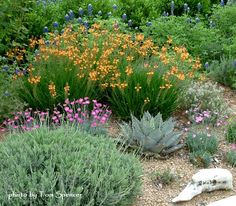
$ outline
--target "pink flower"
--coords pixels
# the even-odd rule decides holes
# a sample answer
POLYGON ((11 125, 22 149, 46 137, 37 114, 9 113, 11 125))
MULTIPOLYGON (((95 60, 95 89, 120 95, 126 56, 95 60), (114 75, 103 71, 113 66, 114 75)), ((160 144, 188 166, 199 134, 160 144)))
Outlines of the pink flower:
POLYGON ((91 125, 91 127, 94 127, 98 126, 96 122, 93 122, 91 125))
POLYGON ((70 102, 69 99, 66 99, 65 102, 67 104, 71 103, 70 102))
POLYGON ((231 144, 231 150, 234 150, 235 152, 236 148, 236 144, 231 144))
POLYGON ((195 118, 196 123, 198 123, 202 122, 203 118, 204 117, 198 116, 195 118))
POLYGON ((69 107, 65 107, 64 109, 67 113, 70 109, 69 107))
POLYGON ((184 128, 184 131, 187 132, 188 130, 188 128, 184 128))

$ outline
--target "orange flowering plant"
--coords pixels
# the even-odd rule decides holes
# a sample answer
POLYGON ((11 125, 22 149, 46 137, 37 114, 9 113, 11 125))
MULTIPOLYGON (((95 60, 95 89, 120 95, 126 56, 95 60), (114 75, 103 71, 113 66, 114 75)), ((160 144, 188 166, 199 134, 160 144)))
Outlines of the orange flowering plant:
POLYGON ((114 113, 124 119, 128 118, 131 112, 139 117, 144 111, 149 110, 154 113, 163 112, 167 116, 174 110, 181 85, 194 76, 194 72, 200 67, 200 61, 192 58, 184 47, 175 47, 171 45, 171 37, 163 48, 156 47, 151 38, 145 38, 143 34, 133 34, 121 32, 115 22, 112 30, 106 28, 100 23, 93 24, 90 29, 80 25, 79 26, 71 25, 67 27, 62 35, 51 33, 49 34, 47 40, 41 39, 31 43, 31 47, 39 44, 39 51, 31 65, 28 69, 28 75, 22 77, 21 97, 32 107, 36 107, 42 109, 53 107, 53 105, 61 102, 66 98, 72 99, 87 96, 108 102, 113 109, 114 113))

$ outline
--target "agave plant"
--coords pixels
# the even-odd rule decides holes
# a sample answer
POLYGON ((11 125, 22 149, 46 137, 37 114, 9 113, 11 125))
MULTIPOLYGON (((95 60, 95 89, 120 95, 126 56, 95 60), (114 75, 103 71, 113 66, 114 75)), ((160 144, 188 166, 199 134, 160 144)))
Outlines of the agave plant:
POLYGON ((145 112, 141 120, 139 120, 131 114, 131 122, 127 123, 123 122, 120 126, 121 130, 121 135, 125 140, 126 144, 131 147, 139 147, 143 153, 148 152, 160 154, 167 154, 175 151, 185 145, 180 144, 180 138, 182 133, 174 131, 175 123, 172 118, 170 118, 164 122, 160 113, 158 113, 154 118, 149 112, 145 112))

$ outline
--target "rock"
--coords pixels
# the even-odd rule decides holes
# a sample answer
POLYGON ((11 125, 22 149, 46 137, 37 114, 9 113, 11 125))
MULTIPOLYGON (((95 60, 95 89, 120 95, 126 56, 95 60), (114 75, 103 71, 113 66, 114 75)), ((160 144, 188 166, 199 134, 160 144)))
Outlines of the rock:
POLYGON ((206 191, 208 192, 220 189, 233 189, 232 180, 232 176, 231 172, 225 169, 217 168, 214 168, 210 169, 203 169, 201 170, 197 173, 193 175, 192 180, 178 196, 171 201, 174 202, 178 202, 191 200, 193 197, 198 195, 206 191))
POLYGON ((235 206, 236 204, 236 196, 230 196, 232 197, 225 198, 221 200, 208 204, 207 206, 235 206))

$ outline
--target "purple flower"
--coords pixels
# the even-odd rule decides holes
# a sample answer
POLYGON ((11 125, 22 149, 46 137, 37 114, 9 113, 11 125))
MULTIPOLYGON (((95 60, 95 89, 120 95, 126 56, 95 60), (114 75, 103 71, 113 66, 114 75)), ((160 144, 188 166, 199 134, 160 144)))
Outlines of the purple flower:
POLYGON ((221 0, 220 4, 223 8, 225 4, 224 1, 224 0, 221 0))
POLYGON ((7 91, 5 91, 4 94, 4 96, 8 97, 9 95, 10 97, 10 93, 7 91))
POLYGON ((15 70, 15 74, 18 75, 20 71, 17 67, 15 70))
POLYGON ((67 14, 66 13, 65 17, 64 17, 67 22, 70 20, 70 16, 67 14))
POLYGON ((204 65, 205 69, 208 69, 209 67, 209 63, 207 61, 204 65))
POLYGON ((44 33, 48 33, 49 29, 48 31, 48 27, 45 26, 43 30, 44 33))
POLYGON ((78 11, 79 15, 79 16, 83 16, 84 12, 84 10, 80 7, 78 11))
POLYGON ((78 19, 78 23, 82 24, 83 22, 82 18, 80 16, 78 19))
POLYGON ((8 65, 4 65, 2 68, 3 71, 6 72, 9 70, 9 66, 8 65))
POLYGON ((175 9, 174 1, 171 1, 171 14, 173 17, 174 13, 174 7, 175 9))
POLYGON ((127 15, 124 13, 122 16, 122 20, 125 21, 127 19, 127 15))
POLYGON ((87 29, 89 28, 89 24, 88 21, 86 21, 85 20, 84 25, 87 29))
POLYGON ((150 22, 147 22, 147 26, 149 27, 152 26, 152 22, 148 21, 150 22))
POLYGON ((57 28, 59 26, 58 22, 54 22, 53 25, 54 28, 57 28))
POLYGON ((131 28, 132 24, 132 20, 129 20, 128 22, 128 26, 130 26, 131 28))
POLYGON ((71 9, 69 12, 69 16, 71 20, 74 18, 74 13, 71 9))
POLYGON ((92 16, 93 8, 93 7, 90 3, 88 6, 88 15, 91 16, 92 16))
POLYGON ((117 8, 119 7, 115 4, 111 7, 115 10, 119 9, 117 8))

